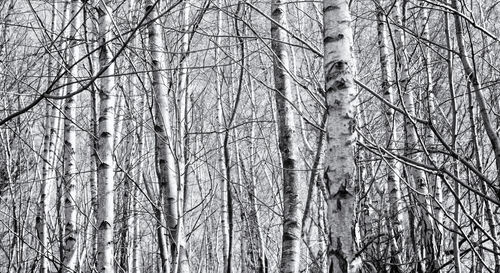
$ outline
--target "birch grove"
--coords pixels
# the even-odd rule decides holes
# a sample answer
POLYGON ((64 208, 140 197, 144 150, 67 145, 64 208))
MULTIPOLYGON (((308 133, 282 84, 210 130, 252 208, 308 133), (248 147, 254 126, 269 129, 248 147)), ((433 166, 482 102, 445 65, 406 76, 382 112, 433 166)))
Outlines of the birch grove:
POLYGON ((151 272, 174 273, 207 272, 220 273, 317 272, 322 273, 401 272, 500 272, 500 244, 498 232, 500 200, 499 71, 500 6, 493 0, 475 1, 326 0, 322 1, 134 0, 10 0, 0 1, 0 272, 151 272))

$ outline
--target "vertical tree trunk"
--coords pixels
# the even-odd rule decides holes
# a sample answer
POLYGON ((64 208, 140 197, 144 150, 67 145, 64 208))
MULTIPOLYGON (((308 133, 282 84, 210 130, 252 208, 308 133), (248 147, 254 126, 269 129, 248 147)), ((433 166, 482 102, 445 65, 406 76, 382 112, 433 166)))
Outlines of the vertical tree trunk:
MULTIPOLYGON (((224 117, 222 98, 222 72, 220 68, 216 66, 216 75, 215 81, 217 97, 217 122, 218 120, 217 128, 219 132, 218 137, 218 179, 220 183, 221 228, 222 232, 222 248, 223 270, 224 273, 229 273, 231 269, 229 264, 230 254, 231 251, 229 245, 230 238, 229 223, 228 200, 228 183, 226 175, 226 166, 224 158, 224 135, 223 133, 226 128, 224 117)), ((222 29, 222 12, 219 8, 217 12, 217 35, 215 49, 215 60, 218 61, 221 44, 220 30, 222 29)))
MULTIPOLYGON (((55 158, 55 140, 57 136, 56 126, 57 118, 56 120, 57 110, 51 101, 46 101, 45 125, 45 129, 43 143, 43 155, 42 176, 41 181, 38 214, 36 220, 36 225, 37 233, 40 245, 40 273, 49 273, 49 257, 50 253, 48 228, 47 223, 50 216, 49 211, 53 204, 52 203, 55 198, 54 192, 56 180, 52 177, 54 176, 53 158, 55 158)), ((56 7, 55 0, 52 1, 51 28, 51 32, 55 33, 56 17, 56 7)), ((48 83, 53 79, 53 63, 51 59, 49 59, 48 68, 48 83)), ((55 35, 51 34, 51 40, 54 40, 55 35)))
MULTIPOLYGON (((136 141, 136 156, 139 161, 136 167, 132 166, 131 176, 135 183, 132 187, 131 198, 129 227, 130 231, 130 250, 131 258, 127 265, 130 269, 130 273, 141 273, 139 228, 138 209, 138 188, 142 183, 144 160, 144 153, 143 149, 144 145, 143 141, 144 135, 144 129, 143 122, 145 118, 145 114, 144 107, 146 98, 141 96, 138 90, 137 85, 140 79, 138 75, 132 75, 128 80, 129 89, 130 95, 134 98, 139 98, 137 105, 134 101, 131 114, 134 118, 131 126, 137 130, 133 136, 136 141)), ((137 15, 139 11, 139 6, 136 0, 129 0, 129 14, 130 24, 134 26, 138 23, 137 15)), ((130 71, 136 71, 135 63, 137 59, 132 51, 131 54, 129 67, 130 71)), ((138 47, 137 38, 133 37, 130 43, 132 48, 138 47)))
POLYGON ((100 101, 98 135, 98 167, 97 171, 98 183, 98 251, 97 271, 103 273, 110 273, 114 272, 114 242, 113 238, 114 218, 114 167, 115 165, 113 157, 115 116, 114 116, 116 96, 115 89, 114 64, 111 60, 112 56, 111 46, 110 42, 113 36, 112 27, 112 10, 109 6, 110 0, 101 1, 97 10, 99 18, 99 61, 101 70, 105 69, 102 75, 99 92, 100 101))
MULTIPOLYGON (((77 242, 78 238, 77 229, 77 216, 76 199, 77 195, 76 190, 76 181, 75 177, 77 172, 76 168, 75 155, 76 135, 74 121, 76 117, 76 111, 74 103, 76 96, 67 97, 64 107, 64 158, 64 231, 63 272, 72 272, 76 270, 77 262, 77 242)), ((69 73, 68 82, 75 81, 78 76, 78 66, 74 64, 80 57, 80 49, 78 45, 79 34, 78 30, 82 24, 81 15, 82 2, 79 0, 71 0, 71 20, 69 43, 70 52, 68 56, 68 64, 69 73)), ((78 89, 78 84, 74 83, 68 83, 66 94, 71 94, 78 89)))
MULTIPOLYGON (((152 79, 152 86, 154 95, 155 113, 155 127, 157 152, 158 176, 160 184, 160 191, 163 197, 165 215, 171 246, 172 270, 174 273, 178 272, 179 261, 178 250, 184 249, 183 239, 180 241, 179 224, 179 208, 182 207, 179 203, 179 198, 178 185, 177 174, 175 173, 176 167, 174 160, 171 129, 171 125, 169 113, 168 95, 166 85, 167 78, 164 71, 166 58, 164 53, 165 47, 162 35, 162 28, 158 21, 156 21, 148 26, 149 36, 149 43, 153 68, 152 79)), ((146 12, 149 20, 157 18, 158 14, 157 8, 161 6, 161 1, 158 1, 156 7, 152 0, 146 1, 146 12)), ((183 259, 183 268, 186 268, 187 259, 183 259)))
POLYGON ((327 254, 329 272, 349 273, 356 272, 359 265, 359 258, 355 257, 354 246, 354 219, 355 199, 354 184, 356 177, 356 173, 354 153, 354 146, 356 142, 356 115, 355 102, 356 92, 353 79, 356 68, 352 50, 353 36, 348 2, 344 0, 324 0, 324 56, 325 89, 327 94, 327 106, 328 116, 326 124, 327 138, 327 145, 325 157, 325 169, 324 176, 328 191, 327 212, 329 241, 327 254))
MULTIPOLYGON (((433 78, 432 62, 432 58, 429 40, 430 40, 429 31, 429 8, 422 2, 422 14, 421 18, 422 24, 422 32, 424 56, 423 55, 426 79, 426 87, 428 110, 428 116, 433 125, 436 125, 436 103, 435 101, 436 97, 433 78)), ((436 221, 436 226, 437 232, 434 232, 434 235, 437 253, 435 253, 436 260, 435 263, 434 268, 440 268, 439 264, 440 258, 439 254, 442 248, 443 241, 444 227, 443 218, 444 220, 444 213, 442 209, 443 201, 442 183, 441 178, 434 175, 430 175, 431 185, 433 189, 434 197, 433 207, 436 221)), ((437 146, 433 131, 428 128, 426 138, 426 146, 432 150, 436 150, 437 150, 437 146)), ((436 153, 433 151, 429 154, 429 159, 434 165, 437 161, 436 153)))
MULTIPOLYGON (((406 113, 405 119, 406 141, 406 151, 411 159, 420 162, 422 159, 418 152, 415 151, 422 142, 418 135, 416 125, 412 119, 416 115, 413 90, 407 88, 409 80, 409 69, 405 46, 404 38, 402 28, 402 12, 399 0, 395 2, 395 23, 396 21, 395 33, 396 51, 398 70, 397 76, 399 77, 398 86, 399 90, 403 93, 403 102, 406 113)), ((424 170, 408 167, 410 176, 413 180, 414 186, 418 192, 415 198, 417 202, 418 209, 421 213, 422 217, 422 235, 423 239, 421 245, 423 247, 422 260, 420 264, 420 270, 424 272, 438 268, 437 252, 433 229, 434 229, 434 220, 431 215, 431 204, 429 198, 428 182, 424 170)))
MULTIPOLYGON (((400 169, 398 163, 392 158, 388 158, 386 171, 389 197, 389 207, 388 211, 391 224, 390 227, 393 231, 394 237, 390 242, 391 248, 391 265, 393 272, 401 272, 400 266, 402 262, 399 250, 399 244, 400 232, 402 232, 401 223, 402 219, 401 214, 402 210, 399 174, 400 169)), ((392 104, 394 104, 392 84, 390 74, 392 70, 390 65, 387 44, 387 35, 385 23, 386 19, 385 12, 381 2, 377 1, 376 5, 377 19, 378 41, 380 60, 380 65, 382 80, 381 89, 385 100, 392 104)), ((394 141, 398 140, 398 135, 394 121, 394 111, 391 107, 384 106, 384 131, 385 129, 384 145, 388 151, 395 152, 397 148, 394 141)))
POLYGON ((257 109, 255 98, 255 90, 253 85, 253 81, 249 78, 249 84, 252 108, 252 124, 250 136, 251 136, 249 169, 248 192, 250 204, 250 211, 249 215, 250 227, 250 231, 252 235, 252 241, 255 242, 253 248, 254 255, 257 264, 256 267, 256 271, 260 273, 267 272, 265 247, 260 224, 261 223, 257 204, 256 189, 257 174, 255 168, 255 158, 257 153, 256 144, 256 123, 257 117, 256 113, 257 109))
MULTIPOLYGON (((490 141, 495 156, 495 160, 497 171, 496 186, 500 185, 500 160, 500 139, 490 119, 486 103, 482 93, 483 91, 475 69, 470 63, 468 59, 464 39, 463 29, 461 19, 458 13, 454 13, 455 25, 455 31, 457 43, 459 51, 459 56, 469 83, 471 85, 475 95, 476 101, 479 107, 479 112, 483 122, 488 138, 490 141)), ((496 227, 492 220, 486 220, 490 222, 490 232, 493 239, 497 240, 498 236, 496 231, 496 227)), ((499 255, 494 255, 495 269, 495 273, 500 273, 500 259, 499 255)), ((456 0, 451 0, 451 5, 455 10, 459 10, 456 0)), ((493 244, 493 252, 498 254, 498 248, 497 244, 493 244)), ((488 209, 488 201, 486 201, 486 209, 488 209)), ((500 192, 496 191, 497 196, 500 196, 500 192)), ((489 213, 487 211, 487 217, 489 217, 489 213)))
MULTIPOLYGON (((98 114, 99 116, 98 107, 98 89, 95 84, 90 88, 91 96, 91 121, 90 119, 92 133, 90 135, 89 145, 90 149, 90 171, 89 178, 91 201, 90 200, 92 211, 92 230, 90 236, 90 241, 91 248, 88 256, 90 261, 88 263, 92 270, 96 270, 97 262, 97 244, 98 206, 98 180, 97 175, 98 163, 98 157, 97 153, 98 147, 98 114)), ((95 71, 99 66, 99 62, 97 54, 93 53, 89 58, 90 75, 93 75, 95 71)), ((90 45, 88 45, 89 49, 87 54, 89 54, 91 50, 97 50, 99 46, 97 40, 98 39, 94 39, 95 41, 90 45)), ((98 30, 96 25, 92 23, 91 25, 92 37, 97 38, 98 36, 98 30)), ((89 17, 85 17, 83 21, 89 21, 89 17)))
POLYGON ((280 268, 280 272, 285 273, 295 273, 299 271, 300 265, 300 256, 302 216, 299 183, 304 181, 302 173, 299 171, 300 161, 298 151, 298 138, 294 124, 295 118, 292 105, 293 99, 289 69, 289 60, 288 51, 286 47, 287 37, 287 33, 283 28, 287 27, 286 15, 287 1, 273 0, 271 6, 273 22, 271 28, 272 43, 271 45, 274 55, 273 62, 275 93, 275 97, 277 108, 277 117, 279 136, 279 146, 283 168, 282 172, 283 178, 283 196, 284 202, 283 221, 282 254, 280 268))
MULTIPOLYGON (((452 150, 456 150, 457 145, 458 115, 457 111, 456 94, 454 85, 453 64, 454 53, 448 50, 447 55, 447 65, 448 87, 450 94, 452 121, 452 138, 450 146, 452 150)), ((459 231, 460 227, 459 223, 460 219, 460 211, 459 202, 455 202, 454 207, 454 211, 455 231, 452 236, 453 243, 454 268, 456 273, 462 273, 461 264, 461 254, 459 242, 460 238, 459 231)), ((450 29, 449 13, 445 12, 444 13, 446 44, 447 48, 451 49, 453 45, 452 44, 450 29)), ((454 174, 456 177, 460 177, 458 161, 457 159, 453 159, 453 164, 454 174)), ((455 194, 460 197, 460 186, 458 182, 455 182, 455 194)), ((481 269, 476 268, 476 273, 482 273, 481 269)), ((476 130, 472 123, 470 128, 476 130)), ((472 120, 473 122, 473 115, 472 120)))
POLYGON ((178 144, 177 165, 178 189, 177 196, 178 200, 176 209, 179 216, 177 220, 177 232, 175 237, 178 269, 176 273, 186 273, 190 272, 189 263, 184 235, 184 222, 183 218, 186 201, 184 197, 185 185, 187 185, 188 163, 187 153, 188 149, 188 117, 187 113, 189 106, 188 71, 187 67, 189 44, 189 26, 190 0, 185 0, 181 12, 181 16, 183 24, 182 49, 182 54, 179 75, 178 113, 178 144))

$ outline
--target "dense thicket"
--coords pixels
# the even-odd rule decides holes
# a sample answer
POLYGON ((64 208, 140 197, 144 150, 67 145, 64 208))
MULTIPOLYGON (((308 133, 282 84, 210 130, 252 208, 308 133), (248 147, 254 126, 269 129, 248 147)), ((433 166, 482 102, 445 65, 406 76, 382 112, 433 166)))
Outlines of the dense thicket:
POLYGON ((0 272, 336 272, 500 272, 499 211, 500 207, 499 62, 500 5, 495 1, 419 0, 231 1, 227 0, 6 0, 0 2, 0 272))

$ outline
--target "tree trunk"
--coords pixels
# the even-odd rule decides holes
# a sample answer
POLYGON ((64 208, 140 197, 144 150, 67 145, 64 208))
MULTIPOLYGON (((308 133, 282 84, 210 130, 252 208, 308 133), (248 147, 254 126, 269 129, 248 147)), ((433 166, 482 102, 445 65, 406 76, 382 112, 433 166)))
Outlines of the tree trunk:
MULTIPOLYGON (((413 90, 407 88, 409 80, 409 69, 402 27, 402 12, 399 0, 395 2, 395 19, 396 24, 395 33, 396 51, 398 70, 397 76, 399 77, 398 86, 399 90, 403 95, 403 103, 406 114, 405 118, 406 142, 406 151, 409 158, 415 161, 420 162, 422 158, 416 148, 422 143, 419 138, 416 125, 413 120, 416 115, 413 90)), ((417 169, 409 167, 409 175, 413 180, 413 184, 418 193, 416 194, 415 199, 417 203, 417 209, 421 212, 422 218, 422 222, 421 226, 423 239, 421 245, 423 247, 422 260, 420 264, 420 270, 424 272, 438 268, 437 251, 434 236, 434 220, 431 215, 432 210, 429 198, 428 182, 425 173, 422 169, 417 169)))
MULTIPOLYGON (((226 166, 224 158, 224 132, 226 125, 224 119, 222 96, 222 72, 220 68, 216 66, 216 73, 215 80, 217 100, 217 128, 219 132, 218 137, 218 179, 220 183, 220 199, 221 219, 222 241, 222 248, 223 270, 224 273, 229 273, 231 270, 229 263, 231 250, 229 246, 230 238, 229 223, 228 200, 228 179, 226 176, 226 166)), ((222 11, 219 9, 217 13, 217 35, 215 49, 215 60, 219 60, 220 56, 219 55, 221 44, 220 30, 222 29, 222 11)))
MULTIPOLYGON (((55 189, 54 185, 56 181, 53 177, 55 174, 53 165, 55 156, 55 140, 57 136, 57 108, 53 104, 54 102, 48 100, 46 103, 45 124, 45 129, 43 143, 43 152, 42 175, 41 181, 38 214, 36 220, 36 225, 37 233, 40 245, 40 273, 49 273, 49 257, 51 250, 49 246, 49 238, 47 222, 50 216, 49 213, 55 199, 54 191, 55 189)), ((55 0, 52 1, 51 28, 51 32, 55 33, 56 17, 56 9, 55 0)), ((53 63, 50 57, 48 65, 48 83, 53 79, 53 63)), ((54 35, 52 34, 50 39, 54 39, 54 35)))
POLYGON ((105 69, 102 75, 99 92, 100 102, 98 132, 98 167, 97 171, 98 183, 98 230, 97 271, 103 273, 110 273, 114 272, 114 240, 113 236, 114 220, 114 167, 115 165, 113 157, 115 116, 114 118, 116 95, 115 88, 114 67, 110 42, 113 37, 112 26, 112 10, 108 5, 112 2, 108 1, 101 1, 97 10, 99 18, 99 61, 101 70, 105 69))
POLYGON ((287 32, 282 28, 287 28, 286 13, 287 1, 273 0, 271 6, 273 22, 271 28, 272 43, 271 45, 274 55, 273 62, 275 93, 275 97, 277 108, 277 116, 279 140, 279 147, 283 168, 282 172, 283 178, 283 196, 284 202, 283 221, 282 254, 280 268, 280 272, 285 273, 295 273, 299 271, 300 267, 300 257, 302 216, 299 183, 304 181, 302 173, 299 171, 300 167, 300 161, 298 152, 298 138, 294 124, 295 118, 292 105, 293 99, 289 69, 289 60, 288 51, 286 47, 287 37, 287 32))
POLYGON ((359 264, 359 257, 355 257, 354 244, 354 212, 356 199, 355 197, 354 184, 356 177, 356 171, 354 153, 354 146, 356 142, 356 111, 355 107, 356 93, 353 80, 356 67, 352 52, 353 36, 348 2, 344 0, 324 0, 324 56, 325 89, 327 94, 327 107, 328 115, 326 124, 327 140, 324 177, 326 182, 329 196, 327 203, 327 211, 329 242, 327 255, 329 272, 349 273, 357 272, 359 264))
POLYGON ((179 217, 177 220, 177 231, 175 239, 176 253, 178 268, 175 273, 189 273, 190 269, 186 246, 184 231, 184 208, 186 203, 184 191, 186 190, 188 174, 188 137, 188 117, 187 113, 189 109, 189 98, 187 58, 189 53, 189 24, 190 0, 185 0, 181 12, 181 18, 183 23, 182 52, 179 75, 179 80, 178 108, 178 123, 177 127, 178 131, 178 136, 177 140, 179 149, 178 150, 176 163, 178 189, 177 195, 178 201, 175 208, 179 217))
MULTIPOLYGON (((500 184, 500 159, 500 139, 490 119, 486 103, 482 93, 483 91, 475 68, 472 66, 467 58, 468 54, 465 47, 463 29, 461 19, 457 12, 454 14, 455 24, 455 31, 457 43, 459 51, 459 56, 469 83, 471 85, 475 95, 476 101, 479 106, 479 112, 483 122, 488 138, 490 141, 494 153, 497 172, 496 184, 497 188, 500 184)), ((496 241, 498 237, 496 230, 496 226, 493 219, 486 219, 489 223, 491 236, 496 241)), ((495 254, 494 257, 495 269, 495 273, 500 273, 500 256, 495 254)), ((451 0, 451 5, 453 9, 458 10, 457 0, 451 0)), ((493 243, 493 253, 498 253, 498 248, 497 244, 493 243)), ((485 200, 486 204, 486 210, 489 210, 489 201, 485 200)), ((491 218, 491 213, 487 211, 486 216, 491 218)), ((496 195, 500 197, 500 191, 497 190, 496 195)), ((473 91, 470 89, 469 93, 473 91)))
MULTIPOLYGON (((76 109, 74 103, 76 96, 72 96, 66 99, 64 110, 64 182, 64 231, 63 272, 72 272, 76 270, 77 264, 77 251, 78 247, 77 242, 78 238, 76 197, 77 197, 75 176, 77 175, 75 156, 76 135, 74 121, 76 117, 76 109)), ((78 30, 82 24, 81 14, 82 2, 79 0, 71 0, 71 20, 69 45, 70 51, 67 64, 69 71, 68 82, 75 81, 78 77, 78 66, 74 64, 80 57, 80 49, 78 45, 78 41, 79 37, 78 30)), ((66 94, 72 94, 79 88, 76 83, 68 83, 66 94)))
MULTIPOLYGON (((149 44, 153 69, 152 78, 152 86, 154 95, 155 115, 155 124, 158 177, 160 185, 160 191, 163 195, 164 209, 166 222, 171 245, 172 269, 174 273, 178 272, 179 260, 179 251, 185 251, 185 248, 182 230, 179 220, 179 210, 182 206, 179 203, 179 197, 183 195, 178 192, 178 183, 176 171, 177 170, 173 152, 174 147, 171 142, 172 138, 167 89, 167 77, 164 70, 166 58, 164 53, 165 47, 162 35, 162 29, 159 22, 155 21, 148 26, 149 36, 149 44)), ((156 7, 152 0, 148 0, 145 7, 148 14, 148 19, 151 20, 158 17, 158 8, 161 7, 161 1, 157 2, 156 7)), ((184 270, 186 267, 187 259, 182 259, 184 270)))
MULTIPOLYGON (((391 254, 391 267, 394 272, 402 272, 400 266, 402 262, 399 250, 399 240, 402 229, 401 225, 402 219, 402 209, 400 183, 399 179, 400 175, 400 166, 391 156, 387 160, 387 182, 389 197, 389 209, 387 210, 391 224, 389 228, 392 228, 394 237, 390 240, 391 254)), ((378 41, 380 60, 380 65, 382 80, 381 89, 385 100, 393 105, 394 102, 392 84, 390 74, 392 70, 390 65, 387 44, 387 35, 385 23, 387 19, 381 2, 376 2, 378 41)), ((384 106, 384 131, 385 129, 384 145, 389 152, 395 152, 397 149, 395 142, 399 138, 394 121, 394 111, 391 107, 384 106)))

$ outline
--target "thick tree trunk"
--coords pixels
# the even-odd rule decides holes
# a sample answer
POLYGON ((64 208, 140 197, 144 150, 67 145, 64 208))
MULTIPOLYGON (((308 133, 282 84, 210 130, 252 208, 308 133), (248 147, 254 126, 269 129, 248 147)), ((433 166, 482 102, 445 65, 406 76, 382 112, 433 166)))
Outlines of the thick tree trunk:
POLYGON ((292 105, 293 99, 289 69, 289 60, 288 51, 286 47, 287 37, 287 33, 283 28, 287 27, 286 14, 286 1, 277 0, 273 0, 271 6, 273 22, 271 28, 272 44, 271 46, 274 54, 273 63, 275 91, 275 97, 277 108, 277 116, 279 140, 279 146, 283 168, 283 197, 284 201, 282 249, 280 272, 285 273, 295 273, 299 271, 300 265, 300 257, 302 216, 299 183, 304 181, 302 173, 299 171, 300 167, 300 160, 298 152, 298 138, 294 124, 295 118, 292 105))
POLYGON ((101 69, 106 69, 102 75, 99 91, 100 102, 98 132, 98 167, 97 171, 98 183, 98 228, 97 271, 103 273, 110 273, 114 272, 114 242, 113 238, 114 216, 114 167, 115 165, 113 157, 114 137, 114 125, 115 121, 114 112, 116 97, 115 89, 114 64, 111 60, 112 56, 111 46, 110 42, 113 34, 112 29, 112 9, 109 7, 110 1, 101 1, 98 8, 99 24, 99 61, 101 69))
MULTIPOLYGON (((77 264, 77 243, 78 237, 76 197, 77 197, 76 188, 76 181, 75 177, 77 172, 76 168, 75 155, 76 135, 74 121, 76 117, 76 109, 74 103, 76 96, 67 97, 64 107, 64 153, 63 151, 64 162, 64 230, 63 272, 72 272, 76 270, 77 264)), ((81 14, 82 2, 79 0, 71 0, 71 19, 69 45, 70 51, 67 64, 69 71, 68 82, 75 81, 78 76, 78 66, 74 64, 80 57, 80 50, 77 39, 79 39, 78 30, 82 24, 81 14)), ((68 84, 66 94, 72 94, 79 88, 77 83, 68 84)))
POLYGON ((354 221, 355 197, 354 184, 356 177, 356 172, 354 152, 354 146, 356 142, 356 104, 356 91, 354 87, 354 75, 356 67, 352 51, 353 37, 351 26, 351 18, 347 0, 324 0, 324 56, 325 89, 327 94, 327 106, 328 116, 326 124, 327 138, 327 145, 325 157, 325 169, 324 176, 329 195, 327 203, 328 207, 327 211, 329 242, 327 254, 329 272, 349 273, 358 271, 359 258, 355 257, 354 244, 354 221))

